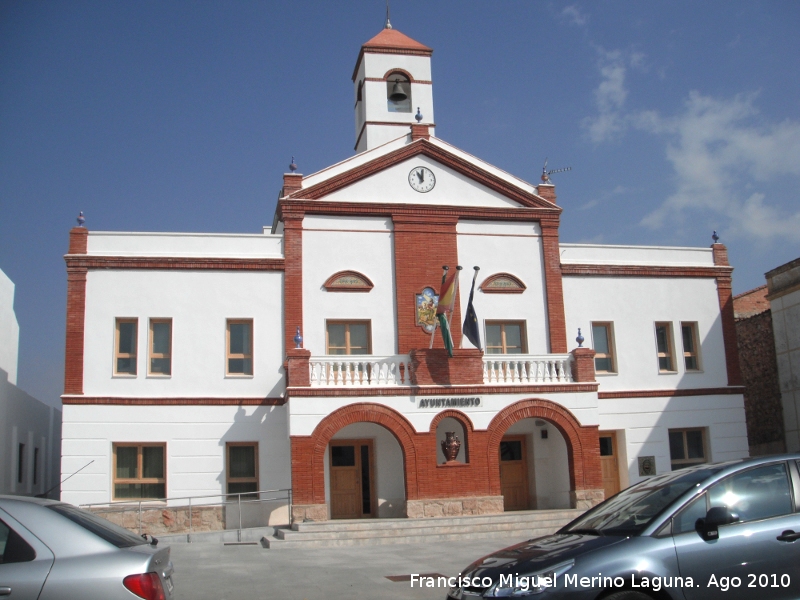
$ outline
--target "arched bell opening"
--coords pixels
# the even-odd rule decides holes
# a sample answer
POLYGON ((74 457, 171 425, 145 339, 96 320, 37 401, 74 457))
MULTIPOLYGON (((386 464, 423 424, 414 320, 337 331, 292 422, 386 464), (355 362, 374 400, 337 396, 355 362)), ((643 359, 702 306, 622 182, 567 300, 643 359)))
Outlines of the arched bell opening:
POLYGON ((392 72, 386 77, 387 101, 387 107, 389 112, 412 112, 411 83, 408 76, 401 72, 392 72))

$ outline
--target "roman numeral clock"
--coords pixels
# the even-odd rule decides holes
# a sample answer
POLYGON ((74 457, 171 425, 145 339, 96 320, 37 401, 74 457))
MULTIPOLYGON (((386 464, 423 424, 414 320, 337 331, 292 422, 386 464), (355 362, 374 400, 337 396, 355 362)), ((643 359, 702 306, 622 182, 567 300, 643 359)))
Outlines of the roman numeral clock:
POLYGON ((409 174, 408 179, 410 185, 416 192, 425 193, 431 191, 434 187, 436 183, 435 177, 432 171, 426 167, 419 166, 412 169, 409 174))

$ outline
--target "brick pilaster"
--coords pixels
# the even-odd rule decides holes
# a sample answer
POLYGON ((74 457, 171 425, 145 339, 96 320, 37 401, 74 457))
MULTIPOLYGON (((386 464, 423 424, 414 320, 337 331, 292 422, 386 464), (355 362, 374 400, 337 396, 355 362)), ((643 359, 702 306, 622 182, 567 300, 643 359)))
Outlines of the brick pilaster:
POLYGON ((412 349, 410 353, 412 364, 412 383, 417 386, 428 385, 483 385, 483 352, 477 349, 453 349, 453 358, 449 358, 445 349, 412 349))
POLYGON ((284 280, 284 349, 288 351, 295 346, 293 340, 298 326, 303 334, 303 298, 302 275, 302 238, 303 214, 287 212, 285 207, 283 212, 284 234, 284 255, 285 259, 284 280))
POLYGON ((287 385, 291 387, 306 387, 310 386, 310 378, 309 363, 311 352, 305 349, 289 348, 286 353, 287 355, 286 367, 287 373, 287 385))
MULTIPOLYGON (((742 385, 743 381, 739 359, 732 290, 732 268, 727 275, 718 275, 716 279, 723 333, 723 340, 725 349, 728 385, 742 385)), ((729 267, 728 255, 726 245, 716 243, 711 245, 715 266, 729 267)))
POLYGON ((547 308, 548 327, 550 348, 550 353, 567 353, 567 347, 565 316, 559 243, 559 222, 558 217, 540 220, 542 231, 543 255, 547 308))
MULTIPOLYGON (((68 261, 67 272, 67 299, 64 394, 83 395, 85 310, 86 296, 87 268, 83 266, 78 267, 70 266, 68 261)), ((88 230, 82 227, 75 227, 70 230, 69 248, 68 255, 86 254, 88 247, 88 230)))
POLYGON ((574 349, 570 353, 572 356, 572 373, 573 381, 578 382, 595 382, 595 370, 594 359, 596 352, 590 348, 579 347, 574 349))

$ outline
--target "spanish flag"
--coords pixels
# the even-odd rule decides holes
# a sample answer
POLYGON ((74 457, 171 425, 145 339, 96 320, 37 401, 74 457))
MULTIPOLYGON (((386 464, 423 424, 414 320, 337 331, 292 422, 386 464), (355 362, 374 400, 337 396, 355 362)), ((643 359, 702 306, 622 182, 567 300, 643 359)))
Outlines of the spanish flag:
POLYGON ((441 329, 444 346, 448 353, 449 357, 453 357, 453 350, 454 346, 449 324, 448 313, 452 314, 455 302, 458 285, 458 278, 460 267, 449 278, 445 277, 442 285, 437 308, 437 318, 441 329))

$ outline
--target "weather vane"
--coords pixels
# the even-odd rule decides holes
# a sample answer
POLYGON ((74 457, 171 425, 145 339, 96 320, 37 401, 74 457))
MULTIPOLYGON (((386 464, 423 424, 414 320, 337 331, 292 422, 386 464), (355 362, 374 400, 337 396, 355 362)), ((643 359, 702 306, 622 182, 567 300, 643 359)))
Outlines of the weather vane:
POLYGON ((550 183, 550 175, 552 174, 570 171, 571 167, 560 168, 560 169, 547 170, 548 158, 546 158, 544 164, 541 177, 542 182, 548 184, 550 183))

